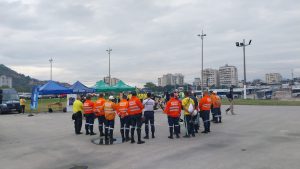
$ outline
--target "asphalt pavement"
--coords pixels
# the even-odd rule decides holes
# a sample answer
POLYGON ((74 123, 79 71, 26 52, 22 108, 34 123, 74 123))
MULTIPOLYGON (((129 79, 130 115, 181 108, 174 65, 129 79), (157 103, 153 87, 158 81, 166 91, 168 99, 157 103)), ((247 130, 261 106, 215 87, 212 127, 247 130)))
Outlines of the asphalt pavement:
MULTIPOLYGON (((189 169, 300 169, 300 107, 262 106, 235 106, 235 110, 238 115, 225 115, 225 105, 222 109, 223 114, 223 123, 219 124, 212 124, 210 134, 198 134, 193 138, 168 139, 168 126, 166 116, 161 111, 157 111, 155 115, 156 131, 156 138, 147 140, 145 144, 140 145, 136 144, 126 143, 110 145, 95 145, 90 140, 99 136, 75 135, 71 118, 71 113, 41 113, 31 117, 21 114, 9 114, 0 116, 0 169, 101 169, 189 169)), ((117 122, 114 133, 116 137, 120 137, 119 126, 119 120, 117 117, 116 122, 117 122)), ((99 134, 97 127, 97 122, 95 122, 94 130, 99 134)))

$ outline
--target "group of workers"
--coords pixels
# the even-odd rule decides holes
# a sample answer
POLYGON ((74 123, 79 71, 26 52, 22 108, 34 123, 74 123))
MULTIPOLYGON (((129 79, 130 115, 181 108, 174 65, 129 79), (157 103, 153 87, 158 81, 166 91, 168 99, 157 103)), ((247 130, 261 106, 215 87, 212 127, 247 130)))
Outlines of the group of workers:
MULTIPOLYGON (((147 99, 141 100, 137 97, 137 93, 133 91, 129 100, 125 94, 120 96, 121 100, 117 103, 114 102, 114 96, 109 96, 108 100, 105 100, 103 93, 99 94, 99 98, 95 102, 91 101, 91 96, 87 96, 85 101, 82 104, 80 96, 73 104, 73 114, 72 119, 74 120, 75 132, 77 134, 82 134, 81 130, 83 114, 86 120, 85 127, 86 135, 93 135, 97 134, 93 131, 94 125, 94 121, 97 117, 100 137, 104 136, 105 140, 112 144, 114 140, 113 135, 116 115, 118 115, 120 119, 120 130, 123 142, 131 141, 131 143, 135 143, 135 129, 137 132, 137 144, 141 144, 146 143, 141 139, 142 124, 145 123, 145 135, 144 139, 149 139, 149 128, 151 131, 151 137, 155 139, 154 112, 155 101, 151 97, 151 93, 147 93, 147 99)), ((166 102, 165 107, 162 107, 163 111, 167 116, 169 127, 169 134, 168 138, 173 139, 175 134, 176 138, 180 138, 180 129, 181 113, 183 109, 184 122, 186 130, 184 137, 195 137, 195 133, 198 133, 200 121, 200 117, 202 118, 204 127, 203 133, 210 133, 210 111, 213 115, 212 121, 216 123, 221 123, 221 100, 216 91, 212 91, 211 95, 208 91, 204 91, 202 99, 197 98, 188 91, 184 92, 184 98, 180 101, 177 90, 170 94, 170 98, 166 102)))

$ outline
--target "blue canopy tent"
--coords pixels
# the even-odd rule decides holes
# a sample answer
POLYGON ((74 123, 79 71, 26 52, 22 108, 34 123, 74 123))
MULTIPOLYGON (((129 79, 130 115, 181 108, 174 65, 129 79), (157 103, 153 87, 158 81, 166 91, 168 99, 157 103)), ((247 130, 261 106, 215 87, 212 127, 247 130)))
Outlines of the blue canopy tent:
POLYGON ((73 92, 72 89, 69 89, 55 82, 50 80, 51 81, 49 81, 45 84, 40 87, 38 91, 40 95, 57 94, 69 94, 73 92))
POLYGON ((95 92, 95 89, 89 88, 81 83, 81 82, 78 81, 74 83, 70 88, 73 92, 71 93, 78 94, 87 93, 91 93, 95 92))
MULTIPOLYGON (((73 90, 65 87, 55 82, 50 80, 45 84, 39 87, 38 90, 38 94, 41 95, 61 94, 70 94, 74 91, 73 90)), ((62 108, 61 97, 58 102, 48 104, 48 111, 50 112, 54 111, 52 110, 52 106, 58 106, 59 110, 63 110, 64 111, 62 108)))

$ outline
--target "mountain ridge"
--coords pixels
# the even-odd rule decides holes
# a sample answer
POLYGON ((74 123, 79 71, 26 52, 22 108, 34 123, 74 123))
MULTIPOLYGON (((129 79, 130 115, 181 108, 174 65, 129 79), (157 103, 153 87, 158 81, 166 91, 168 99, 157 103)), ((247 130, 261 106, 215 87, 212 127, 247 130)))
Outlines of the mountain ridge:
MULTIPOLYGON (((48 82, 49 81, 42 81, 23 74, 17 72, 8 67, 3 64, 0 64, 0 75, 4 75, 12 78, 12 87, 16 89, 19 92, 31 92, 32 87, 38 85, 42 85, 48 82)), ((59 83, 67 87, 71 84, 58 82, 59 83)))

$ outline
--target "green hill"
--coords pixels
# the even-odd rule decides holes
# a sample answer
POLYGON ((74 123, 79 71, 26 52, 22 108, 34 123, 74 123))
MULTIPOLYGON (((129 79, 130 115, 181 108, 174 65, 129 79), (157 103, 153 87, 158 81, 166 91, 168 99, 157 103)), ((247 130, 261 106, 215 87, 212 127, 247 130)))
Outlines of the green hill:
MULTIPOLYGON (((2 64, 0 64, 0 75, 5 75, 9 77, 12 77, 12 87, 16 89, 19 92, 31 92, 32 87, 36 85, 41 85, 46 83, 48 81, 41 81, 30 77, 23 74, 18 73, 15 71, 9 68, 2 64)), ((66 87, 66 84, 68 87, 68 84, 64 83, 63 83, 66 87)))

